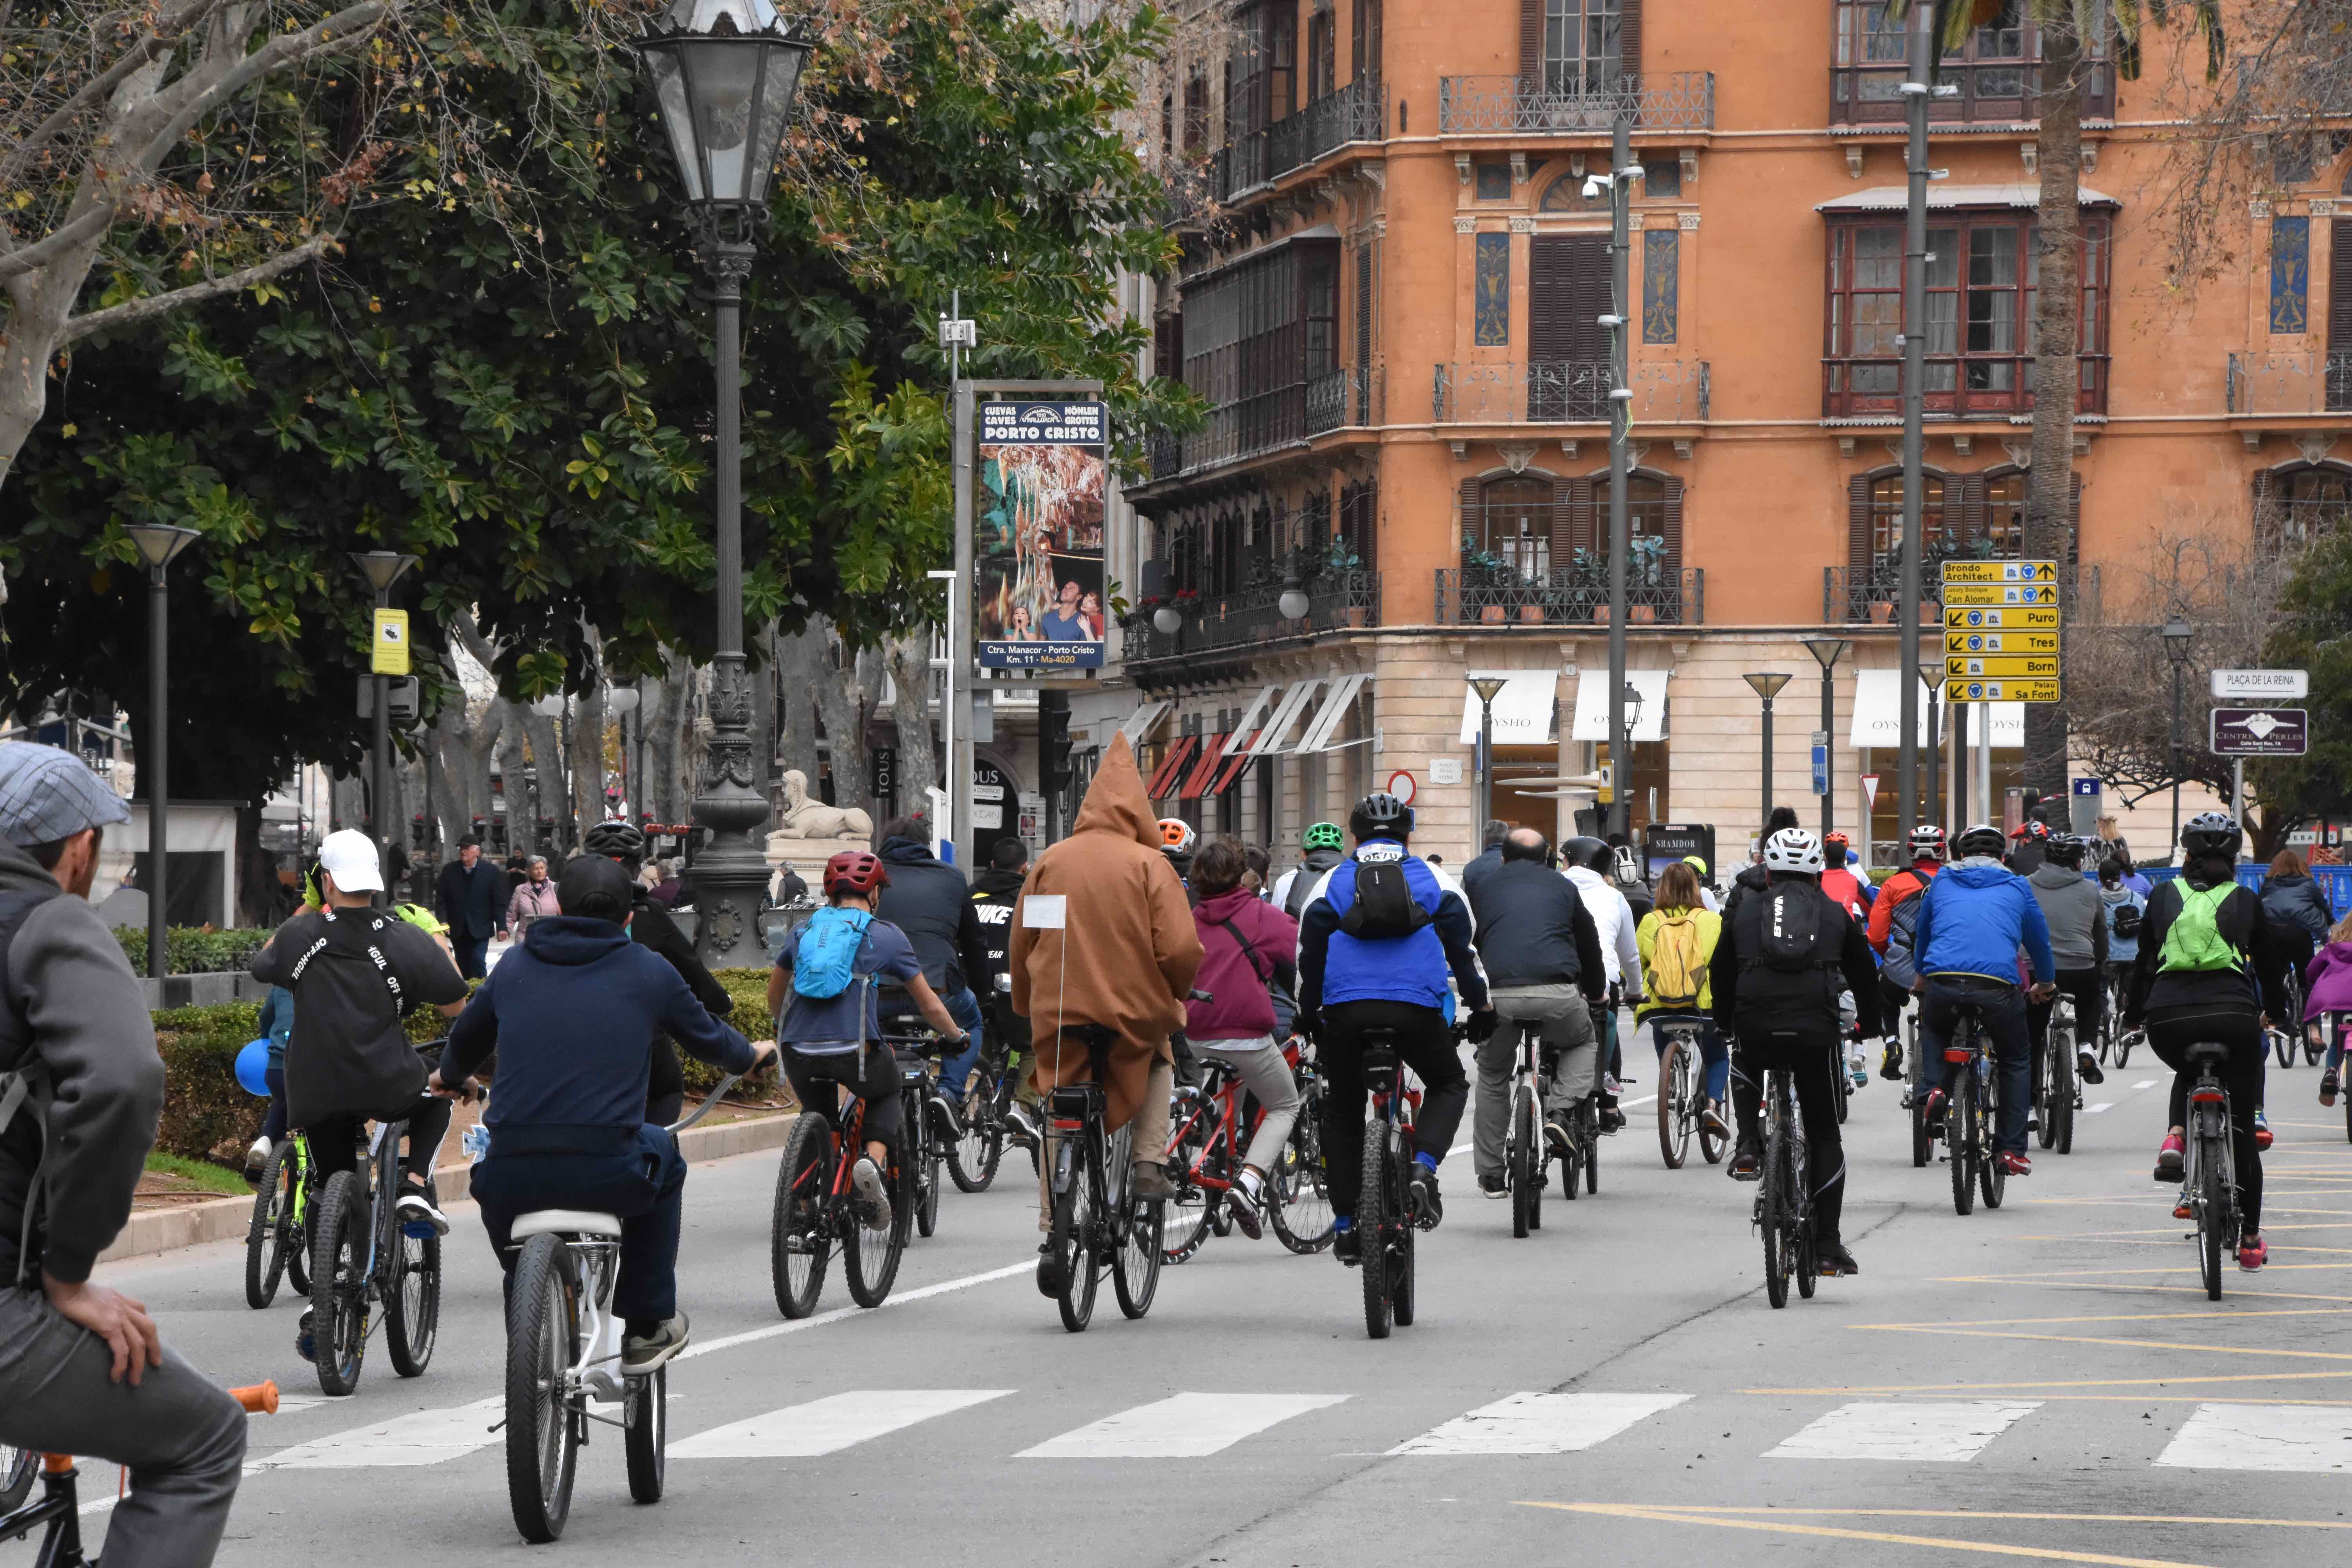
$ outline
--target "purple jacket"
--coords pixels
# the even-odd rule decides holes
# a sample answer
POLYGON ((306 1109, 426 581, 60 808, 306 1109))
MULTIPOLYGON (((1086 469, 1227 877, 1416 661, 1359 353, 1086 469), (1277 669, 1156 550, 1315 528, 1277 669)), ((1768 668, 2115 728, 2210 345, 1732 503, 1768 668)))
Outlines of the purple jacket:
POLYGON ((2352 1012, 2352 942, 2329 942, 2315 954, 2305 971, 2305 1015, 2327 1012, 2352 1012))
POLYGON ((1269 978, 1293 968, 1299 937, 1297 921, 1244 888, 1236 888, 1196 905, 1192 912, 1204 956, 1193 987, 1213 994, 1214 1002, 1189 1001, 1186 1034, 1193 1041, 1257 1039, 1271 1036, 1276 1019, 1267 987, 1269 978), (1239 930, 1257 951, 1255 963, 1225 922, 1239 930))

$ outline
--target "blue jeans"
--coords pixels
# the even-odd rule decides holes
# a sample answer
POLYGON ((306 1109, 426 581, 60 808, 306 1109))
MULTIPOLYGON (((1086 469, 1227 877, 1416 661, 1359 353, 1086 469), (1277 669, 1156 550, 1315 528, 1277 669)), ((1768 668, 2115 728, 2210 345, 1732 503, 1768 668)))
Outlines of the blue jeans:
POLYGON ((682 1191, 688 1167, 666 1128, 646 1124, 638 1129, 633 1147, 596 1152, 499 1152, 499 1141, 525 1142, 512 1133, 492 1132, 492 1152, 474 1167, 472 1189, 496 1256, 509 1274, 516 1256, 510 1227, 520 1215, 549 1207, 612 1213, 622 1220, 621 1256, 612 1310, 634 1328, 674 1317, 677 1311, 676 1263, 681 1229, 682 1191))
POLYGON ((2025 1123, 2032 1110, 2032 1053, 2025 1000, 2018 986, 1985 977, 1928 976, 1922 1000, 1919 1027, 1923 1052, 1920 1082, 1948 1090, 1953 1068, 1942 1057, 1962 1004, 1975 1006, 1990 1038, 1998 1074, 1999 1100, 1996 1142, 2000 1152, 2022 1153, 2026 1147, 2025 1123))
MULTIPOLYGON (((1702 1091, 1704 1097, 1719 1104, 1726 1101, 1729 1071, 1729 1055, 1717 1028, 1710 1019, 1704 1022, 1697 1032, 1704 1075, 1702 1091)), ((1667 1015, 1653 1015, 1651 1020, 1654 1036, 1654 1046, 1659 1057, 1663 1059, 1664 1040, 1661 1024, 1667 1015)))
MULTIPOLYGON (((951 1100, 956 1100, 980 1061, 983 1034, 983 1015, 976 995, 968 985, 952 992, 940 992, 940 999, 956 1025, 971 1037, 969 1047, 942 1061, 939 1082, 951 1100)), ((900 994, 893 993, 885 996, 881 1011, 886 1032, 897 1033, 921 1025, 900 994)))
POLYGON ((486 959, 490 938, 453 937, 451 941, 461 975, 467 979, 480 979, 486 976, 486 959))

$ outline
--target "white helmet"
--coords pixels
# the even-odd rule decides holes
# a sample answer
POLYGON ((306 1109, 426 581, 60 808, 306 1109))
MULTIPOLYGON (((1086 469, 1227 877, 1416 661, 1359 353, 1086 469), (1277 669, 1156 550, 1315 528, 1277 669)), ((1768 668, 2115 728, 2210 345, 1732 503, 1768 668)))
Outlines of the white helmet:
POLYGON ((1820 841, 1813 834, 1804 829, 1792 827, 1780 830, 1771 836, 1765 846, 1764 863, 1768 871, 1820 876, 1824 868, 1824 859, 1820 841))

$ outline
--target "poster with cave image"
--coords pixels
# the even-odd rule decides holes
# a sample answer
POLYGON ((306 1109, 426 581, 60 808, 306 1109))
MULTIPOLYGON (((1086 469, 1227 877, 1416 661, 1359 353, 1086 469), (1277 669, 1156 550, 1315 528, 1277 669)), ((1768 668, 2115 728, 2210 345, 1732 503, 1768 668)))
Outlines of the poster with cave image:
POLYGON ((1101 668, 1109 595, 1103 573, 1107 468, 1105 409, 1100 403, 1008 402, 982 404, 978 410, 978 486, 974 498, 974 634, 980 665, 992 668, 1063 671, 1101 668))

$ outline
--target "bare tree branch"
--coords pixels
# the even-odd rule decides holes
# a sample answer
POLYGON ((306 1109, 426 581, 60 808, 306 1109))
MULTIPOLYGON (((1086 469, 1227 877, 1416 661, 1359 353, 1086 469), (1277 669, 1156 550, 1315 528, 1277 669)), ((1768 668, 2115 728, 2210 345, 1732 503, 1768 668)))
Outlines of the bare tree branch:
POLYGON ((70 319, 59 341, 60 347, 89 334, 148 320, 192 304, 234 292, 274 278, 320 256, 338 244, 336 236, 322 233, 267 261, 162 294, 144 297, 70 319))

